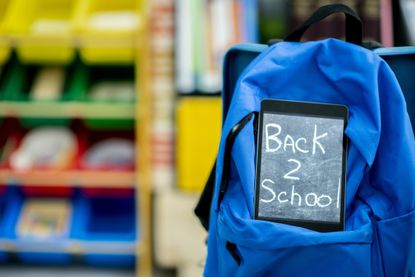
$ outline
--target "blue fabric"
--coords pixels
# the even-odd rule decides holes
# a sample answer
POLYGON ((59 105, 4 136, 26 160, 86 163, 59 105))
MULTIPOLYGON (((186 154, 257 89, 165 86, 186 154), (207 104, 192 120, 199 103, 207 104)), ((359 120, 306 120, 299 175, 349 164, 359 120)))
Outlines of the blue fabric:
POLYGON ((208 253, 204 274, 208 276, 406 276, 415 274, 415 143, 402 92, 392 71, 380 57, 368 50, 336 39, 303 43, 285 42, 277 43, 265 51, 250 64, 238 81, 224 126, 217 161, 215 190, 211 210, 208 240, 208 253), (217 208, 218 188, 222 176, 225 142, 227 136, 233 126, 248 113, 259 110, 263 98, 282 99, 344 104, 349 108, 350 116, 346 132, 349 139, 346 197, 346 230, 341 232, 321 233, 293 226, 253 219, 255 164, 255 149, 253 124, 248 124, 237 137, 232 150, 232 161, 229 187, 219 208, 217 208), (226 249, 226 241, 235 243, 242 262, 239 266, 226 249))

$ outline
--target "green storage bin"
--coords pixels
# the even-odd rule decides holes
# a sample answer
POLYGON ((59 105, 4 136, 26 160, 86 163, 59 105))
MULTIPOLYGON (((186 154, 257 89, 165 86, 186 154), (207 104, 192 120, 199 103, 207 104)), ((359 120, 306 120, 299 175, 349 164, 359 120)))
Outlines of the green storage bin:
POLYGON ((8 82, 11 77, 12 79, 12 74, 11 70, 15 61, 16 60, 15 55, 12 55, 10 59, 5 63, 0 65, 1 69, 0 76, 0 100, 4 100, 6 96, 6 91, 8 82))
MULTIPOLYGON (((91 66, 87 66, 87 87, 83 99, 88 102, 125 102, 136 101, 136 87, 131 88, 131 85, 134 85, 135 76, 134 65, 93 65, 91 66), (106 86, 104 85, 113 86, 118 85, 125 88, 119 90, 134 90, 134 94, 132 97, 124 95, 121 99, 116 99, 109 97, 110 99, 105 99, 106 97, 99 96, 98 98, 96 93, 95 98, 91 94, 97 92, 97 86, 106 86)), ((88 128, 95 129, 130 129, 134 127, 134 119, 109 119, 85 119, 85 124, 88 128)), ((114 87, 107 89, 108 90, 114 90, 114 87)))
MULTIPOLYGON (((64 77, 62 93, 57 100, 35 100, 31 98, 30 93, 33 87, 38 72, 44 66, 29 64, 31 65, 22 64, 16 58, 11 65, 4 85, 4 95, 3 99, 8 101, 27 102, 46 101, 60 103, 66 101, 77 101, 83 99, 83 93, 86 89, 86 75, 85 66, 77 60, 73 63, 67 66, 64 66, 64 77)), ((39 118, 31 117, 30 118, 22 117, 20 119, 23 126, 28 127, 33 127, 47 125, 67 125, 71 122, 69 118, 51 118, 43 117, 39 118)))

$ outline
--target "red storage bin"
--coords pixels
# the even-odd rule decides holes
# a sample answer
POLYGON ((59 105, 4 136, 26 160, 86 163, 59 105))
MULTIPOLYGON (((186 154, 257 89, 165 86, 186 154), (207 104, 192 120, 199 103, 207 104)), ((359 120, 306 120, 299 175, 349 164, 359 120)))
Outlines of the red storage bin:
MULTIPOLYGON (((125 140, 134 144, 134 133, 131 129, 131 131, 98 131, 88 132, 87 137, 86 150, 81 158, 79 163, 79 167, 83 170, 104 171, 126 171, 130 172, 134 171, 135 167, 135 163, 134 159, 135 155, 135 149, 131 154, 131 158, 133 162, 129 164, 117 164, 119 165, 101 163, 99 164, 91 164, 88 160, 88 156, 92 153, 88 151, 90 151, 92 147, 96 146, 100 143, 108 142, 108 140, 116 139, 120 139, 125 140)), ((83 188, 82 190, 85 195, 92 196, 127 196, 131 196, 134 192, 134 188, 115 188, 100 188, 98 183, 94 188, 83 188)), ((105 161, 105 158, 101 159, 105 161)))
MULTIPOLYGON (((84 150, 85 143, 84 142, 84 137, 82 132, 78 132, 77 124, 73 124, 70 128, 75 136, 76 141, 75 152, 70 158, 70 162, 66 166, 56 168, 47 166, 35 166, 31 168, 22 170, 16 170, 16 172, 24 173, 43 174, 49 174, 53 175, 53 178, 57 180, 57 185, 50 184, 46 185, 41 183, 37 184, 33 184, 29 185, 23 184, 22 189, 23 193, 27 196, 33 196, 62 197, 70 197, 73 193, 74 189, 72 188, 72 184, 64 182, 67 179, 61 178, 63 182, 62 184, 59 184, 60 174, 67 174, 68 170, 76 170, 78 162, 84 150)), ((26 135, 30 130, 26 130, 26 135)))
POLYGON ((24 133, 23 129, 16 118, 6 118, 1 122, 0 127, 0 146, 1 150, 0 159, 0 169, 10 169, 10 158, 12 154, 19 146, 24 133))

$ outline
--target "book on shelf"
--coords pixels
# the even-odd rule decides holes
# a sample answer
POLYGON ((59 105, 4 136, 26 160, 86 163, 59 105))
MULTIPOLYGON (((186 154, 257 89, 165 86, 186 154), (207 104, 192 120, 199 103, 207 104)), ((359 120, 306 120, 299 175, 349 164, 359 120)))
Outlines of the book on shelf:
POLYGON ((258 24, 257 33, 255 35, 261 43, 267 43, 273 39, 283 39, 287 34, 290 30, 295 27, 291 25, 298 24, 292 21, 292 7, 295 1, 283 0, 258 0, 258 7, 257 18, 258 24))
POLYGON ((392 0, 380 0, 380 36, 382 45, 386 47, 393 47, 394 43, 393 23, 393 19, 392 0))
POLYGON ((365 0, 360 3, 360 9, 359 13, 361 16, 363 28, 363 36, 364 40, 368 40, 381 41, 380 36, 380 28, 381 24, 380 17, 380 0, 365 0))
POLYGON ((408 44, 413 45, 415 46, 415 1, 411 0, 400 0, 399 2, 401 10, 402 16, 402 22, 404 26, 404 28, 406 32, 406 40, 408 44))
POLYGON ((258 42, 257 1, 219 0, 176 0, 176 62, 175 66, 176 70, 176 87, 180 94, 187 94, 196 92, 203 93, 218 93, 221 89, 221 73, 223 56, 232 45, 239 42, 258 42))

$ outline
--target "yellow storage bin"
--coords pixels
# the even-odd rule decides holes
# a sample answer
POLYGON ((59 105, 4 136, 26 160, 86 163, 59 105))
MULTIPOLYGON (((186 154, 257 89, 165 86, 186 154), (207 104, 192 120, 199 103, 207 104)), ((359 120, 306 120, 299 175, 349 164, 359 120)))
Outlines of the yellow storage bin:
POLYGON ((177 171, 178 176, 177 184, 180 189, 187 191, 201 191, 207 180, 211 169, 214 163, 219 145, 221 130, 221 119, 222 115, 221 108, 221 99, 218 97, 191 97, 180 99, 178 104, 176 117, 177 123, 177 171))
POLYGON ((68 63, 74 59, 75 52, 73 32, 74 26, 74 18, 76 13, 77 3, 81 0, 13 0, 11 4, 5 20, 5 27, 8 32, 16 42, 17 53, 20 59, 24 62, 64 64, 68 63))
POLYGON ((9 5, 11 1, 7 0, 0 0, 0 64, 4 64, 8 59, 10 55, 10 51, 11 49, 9 37, 7 35, 5 28, 5 24, 4 24, 9 5))
POLYGON ((77 33, 79 37, 80 49, 81 56, 84 61, 90 63, 133 63, 137 45, 138 35, 142 25, 142 0, 85 0, 80 3, 76 19, 77 33))

